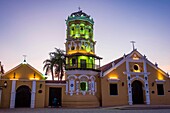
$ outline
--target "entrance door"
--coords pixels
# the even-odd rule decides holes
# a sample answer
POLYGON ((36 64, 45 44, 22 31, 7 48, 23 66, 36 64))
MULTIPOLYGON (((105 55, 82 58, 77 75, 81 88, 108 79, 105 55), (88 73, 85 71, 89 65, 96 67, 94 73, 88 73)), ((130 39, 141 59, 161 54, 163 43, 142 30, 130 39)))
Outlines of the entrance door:
POLYGON ((81 58, 80 62, 81 64, 81 68, 86 69, 86 60, 82 60, 81 58))
POLYGON ((133 104, 143 104, 144 102, 143 98, 143 94, 142 83, 140 81, 136 80, 132 83, 132 94, 133 104))
POLYGON ((61 88, 54 88, 50 87, 49 92, 49 106, 57 106, 55 107, 61 106, 61 103, 62 99, 61 101, 62 93, 61 94, 62 90, 61 88), (53 104, 54 100, 57 100, 57 105, 58 106, 54 105, 54 102, 53 104))
POLYGON ((27 86, 23 85, 23 86, 18 87, 16 91, 15 108, 16 106, 16 108, 19 107, 30 107, 31 99, 31 89, 27 86))

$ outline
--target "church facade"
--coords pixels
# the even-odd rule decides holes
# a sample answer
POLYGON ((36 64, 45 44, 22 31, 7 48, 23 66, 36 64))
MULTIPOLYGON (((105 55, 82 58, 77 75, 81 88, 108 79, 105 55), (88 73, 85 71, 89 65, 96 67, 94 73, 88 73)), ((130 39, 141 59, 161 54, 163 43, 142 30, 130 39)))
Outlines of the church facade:
POLYGON ((27 107, 32 108, 49 107, 72 107, 76 108, 89 107, 103 107, 123 105, 133 105, 137 104, 156 105, 170 105, 170 76, 161 69, 159 68, 157 64, 154 64, 147 59, 146 56, 141 54, 137 49, 133 49, 133 51, 128 54, 121 57, 103 66, 100 66, 100 60, 103 59, 95 54, 95 46, 96 42, 93 36, 93 27, 94 23, 93 19, 88 15, 80 10, 80 11, 72 13, 66 20, 67 30, 66 29, 67 36, 65 45, 66 49, 66 64, 65 68, 66 72, 64 81, 56 81, 46 80, 46 77, 40 72, 30 65, 25 61, 2 75, 0 79, 0 108, 14 108, 27 107))

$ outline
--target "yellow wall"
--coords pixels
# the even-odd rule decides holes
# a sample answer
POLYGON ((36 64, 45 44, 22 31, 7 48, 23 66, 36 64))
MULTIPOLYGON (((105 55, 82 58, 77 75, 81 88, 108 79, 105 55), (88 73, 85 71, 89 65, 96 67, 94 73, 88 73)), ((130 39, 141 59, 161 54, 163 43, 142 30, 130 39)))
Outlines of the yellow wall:
POLYGON ((125 63, 123 64, 116 69, 111 72, 105 76, 106 77, 101 78, 101 83, 102 99, 102 106, 109 106, 122 105, 126 105, 128 104, 127 87, 127 76, 122 73, 126 71, 126 67, 125 63), (111 77, 118 77, 116 78, 121 79, 117 82, 118 88, 118 95, 112 96, 114 95, 110 95, 110 89, 109 87, 111 86, 109 86, 111 82, 107 81, 109 80, 107 79, 111 77), (124 86, 122 86, 122 82, 124 82, 124 86))
POLYGON ((150 73, 148 80, 149 79, 150 95, 151 104, 160 105, 165 104, 167 104, 165 105, 170 104, 170 92, 167 91, 170 90, 170 79, 168 78, 160 72, 152 67, 148 65, 147 66, 148 73, 149 71, 150 73), (156 79, 165 80, 165 82, 163 82, 164 88, 164 95, 158 95, 157 92, 157 83, 155 81, 156 79), (154 94, 151 92, 154 91, 154 94), (154 84, 153 86, 151 85, 154 84))

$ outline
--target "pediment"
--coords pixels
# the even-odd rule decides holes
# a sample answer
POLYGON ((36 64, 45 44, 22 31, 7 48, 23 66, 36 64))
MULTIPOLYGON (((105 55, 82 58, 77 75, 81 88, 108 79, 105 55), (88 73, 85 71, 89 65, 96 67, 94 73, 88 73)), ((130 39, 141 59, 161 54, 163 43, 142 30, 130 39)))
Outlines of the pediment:
POLYGON ((35 68, 28 64, 21 64, 23 63, 20 64, 17 66, 13 68, 7 72, 2 76, 2 79, 9 79, 24 80, 45 80, 45 78, 42 73, 35 69, 35 68))

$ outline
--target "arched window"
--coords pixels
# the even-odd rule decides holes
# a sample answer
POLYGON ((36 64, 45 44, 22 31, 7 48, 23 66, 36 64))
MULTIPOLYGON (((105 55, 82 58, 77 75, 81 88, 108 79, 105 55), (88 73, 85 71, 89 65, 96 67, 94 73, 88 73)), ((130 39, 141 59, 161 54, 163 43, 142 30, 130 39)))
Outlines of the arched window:
POLYGON ((87 91, 88 89, 88 83, 85 81, 81 81, 80 84, 80 90, 83 91, 87 91))

